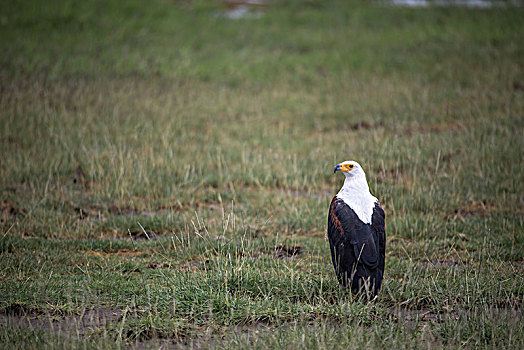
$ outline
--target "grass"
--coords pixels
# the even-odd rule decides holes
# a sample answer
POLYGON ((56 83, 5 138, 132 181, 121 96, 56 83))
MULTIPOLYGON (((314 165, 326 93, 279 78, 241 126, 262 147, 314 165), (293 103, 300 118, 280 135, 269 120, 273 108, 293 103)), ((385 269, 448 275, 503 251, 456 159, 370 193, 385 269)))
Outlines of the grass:
POLYGON ((63 1, 43 5, 33 1, 0 3, 0 152, 0 325, 0 348, 120 348, 129 345, 145 346, 241 348, 351 348, 378 347, 433 348, 522 348, 524 344, 522 313, 524 293, 524 97, 524 29, 521 8, 468 9, 458 8, 405 9, 358 2, 298 1, 271 4, 260 18, 231 20, 221 16, 223 9, 213 2, 63 1), (379 298, 370 304, 355 299, 336 284, 325 236, 328 203, 341 185, 342 177, 331 174, 334 164, 351 158, 364 165, 372 191, 381 201, 387 215, 386 277, 379 298))

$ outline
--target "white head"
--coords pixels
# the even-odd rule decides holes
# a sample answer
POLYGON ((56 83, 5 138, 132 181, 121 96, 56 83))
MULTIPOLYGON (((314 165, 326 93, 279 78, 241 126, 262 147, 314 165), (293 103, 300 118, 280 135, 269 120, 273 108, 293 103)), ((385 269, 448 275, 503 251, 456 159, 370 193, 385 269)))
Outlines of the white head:
POLYGON ((374 207, 377 200, 369 191, 369 188, 366 180, 366 176, 360 164, 354 161, 345 161, 335 166, 334 172, 341 171, 346 177, 343 185, 336 197, 342 199, 350 208, 354 210, 359 219, 366 223, 371 223, 371 219, 374 207))
POLYGON ((334 173, 338 171, 340 171, 345 175, 347 180, 360 179, 364 179, 366 178, 365 173, 360 164, 354 161, 345 161, 341 163, 340 163, 335 166, 334 173))

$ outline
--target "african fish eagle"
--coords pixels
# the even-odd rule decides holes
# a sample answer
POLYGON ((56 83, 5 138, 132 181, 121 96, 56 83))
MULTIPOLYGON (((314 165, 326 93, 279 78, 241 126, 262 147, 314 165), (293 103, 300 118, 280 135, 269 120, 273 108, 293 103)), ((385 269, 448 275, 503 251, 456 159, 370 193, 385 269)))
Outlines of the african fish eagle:
POLYGON ((335 166, 334 173, 341 171, 345 176, 344 185, 332 200, 329 208, 327 238, 329 239, 332 260, 339 282, 346 287, 350 284, 352 292, 356 294, 363 293, 374 296, 378 293, 382 283, 385 261, 385 214, 377 198, 370 193, 365 173, 360 165, 354 161, 345 161, 335 166))

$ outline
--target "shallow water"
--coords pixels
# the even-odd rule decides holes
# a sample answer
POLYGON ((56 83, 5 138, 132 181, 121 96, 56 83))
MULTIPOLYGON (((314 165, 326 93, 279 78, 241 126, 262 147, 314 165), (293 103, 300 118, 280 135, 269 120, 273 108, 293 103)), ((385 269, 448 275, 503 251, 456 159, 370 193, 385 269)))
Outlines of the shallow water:
POLYGON ((479 8, 489 9, 489 8, 512 7, 521 7, 524 5, 524 1, 520 0, 503 1, 483 0, 389 0, 385 2, 390 5, 396 6, 411 7, 432 7, 430 6, 439 7, 456 7, 479 8))
POLYGON ((255 18, 262 16, 261 12, 251 10, 249 6, 239 6, 232 9, 230 9, 224 12, 223 16, 230 19, 255 18))
MULTIPOLYGON (((500 0, 386 0, 376 2, 388 5, 402 7, 420 8, 437 7, 457 7, 468 8, 485 9, 511 7, 524 7, 524 0, 510 0, 506 1, 500 0)), ((271 4, 265 0, 221 0, 222 3, 226 9, 218 14, 219 16, 236 20, 236 19, 259 18, 263 15, 263 9, 271 4)))
POLYGON ((222 16, 231 19, 256 18, 259 18, 262 14, 261 10, 269 4, 264 0, 221 0, 222 4, 226 7, 226 10, 222 12, 222 16))

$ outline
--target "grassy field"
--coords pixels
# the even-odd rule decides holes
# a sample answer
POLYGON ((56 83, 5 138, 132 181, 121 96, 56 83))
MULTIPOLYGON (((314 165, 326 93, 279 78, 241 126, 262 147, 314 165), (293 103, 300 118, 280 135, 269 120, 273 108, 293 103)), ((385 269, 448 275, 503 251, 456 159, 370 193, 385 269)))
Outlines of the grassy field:
POLYGON ((400 348, 524 348, 522 309, 524 294, 524 32, 523 8, 466 9, 462 8, 406 9, 364 2, 314 1, 274 2, 257 17, 234 20, 226 17, 220 3, 203 1, 6 1, 0 3, 0 348, 63 348, 182 347, 323 349, 400 348), (378 299, 370 303, 357 300, 337 285, 324 235, 329 202, 342 184, 343 176, 333 174, 333 165, 350 158, 363 164, 371 188, 385 208, 387 240, 385 280, 378 299))

